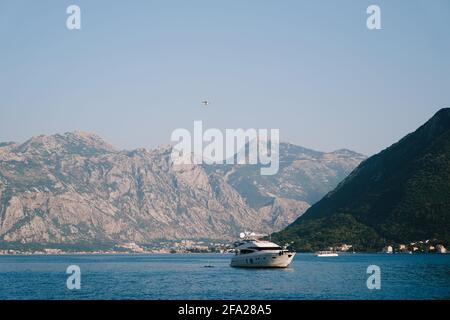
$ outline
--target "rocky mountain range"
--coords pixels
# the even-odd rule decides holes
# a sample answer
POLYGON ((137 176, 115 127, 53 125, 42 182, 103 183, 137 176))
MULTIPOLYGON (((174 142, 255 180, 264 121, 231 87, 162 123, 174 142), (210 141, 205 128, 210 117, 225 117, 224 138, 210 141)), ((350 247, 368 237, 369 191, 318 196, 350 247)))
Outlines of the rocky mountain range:
POLYGON ((274 176, 260 176, 258 166, 242 165, 192 165, 174 166, 171 160, 171 146, 163 146, 153 150, 141 149, 130 151, 118 150, 96 135, 82 132, 35 136, 24 143, 0 143, 0 241, 27 243, 79 243, 128 242, 147 243, 157 239, 231 239, 244 230, 268 233, 281 230, 300 216, 314 203, 346 177, 365 157, 360 154, 347 150, 323 153, 284 143, 280 145, 280 172, 274 176))

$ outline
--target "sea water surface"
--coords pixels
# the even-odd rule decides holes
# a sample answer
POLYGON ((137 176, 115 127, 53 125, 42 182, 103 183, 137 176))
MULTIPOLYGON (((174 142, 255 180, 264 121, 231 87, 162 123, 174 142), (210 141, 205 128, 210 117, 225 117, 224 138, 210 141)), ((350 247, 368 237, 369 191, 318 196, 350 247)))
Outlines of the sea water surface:
POLYGON ((263 300, 271 299, 450 299, 450 255, 404 254, 387 255, 381 254, 345 254, 335 258, 319 258, 309 254, 298 254, 289 269, 236 269, 229 266, 231 255, 193 255, 61 255, 39 256, 0 256, 0 299, 126 299, 174 300, 211 299, 232 300, 251 299, 263 300), (81 289, 70 291, 66 285, 67 277, 66 270, 69 265, 78 265, 81 269, 81 289), (371 264, 381 267, 381 290, 369 290, 367 286, 367 269, 371 264), (214 268, 204 268, 209 264, 214 268))

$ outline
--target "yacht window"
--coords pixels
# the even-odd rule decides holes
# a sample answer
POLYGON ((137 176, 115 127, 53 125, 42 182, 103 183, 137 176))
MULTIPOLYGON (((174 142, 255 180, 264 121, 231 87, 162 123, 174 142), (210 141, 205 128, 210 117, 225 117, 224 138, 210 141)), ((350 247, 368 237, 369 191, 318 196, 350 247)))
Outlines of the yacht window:
POLYGON ((282 250, 282 248, 280 247, 252 247, 248 249, 250 249, 260 251, 276 250, 282 250))

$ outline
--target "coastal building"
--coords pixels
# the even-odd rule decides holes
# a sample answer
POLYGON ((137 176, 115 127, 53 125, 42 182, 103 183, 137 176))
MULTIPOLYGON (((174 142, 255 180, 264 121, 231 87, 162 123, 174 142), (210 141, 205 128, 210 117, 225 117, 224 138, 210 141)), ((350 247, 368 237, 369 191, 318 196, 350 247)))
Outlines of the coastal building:
POLYGON ((387 246, 383 248, 383 253, 392 254, 393 252, 393 247, 391 246, 387 246))
POLYGON ((120 244, 116 246, 119 248, 120 248, 128 250, 135 253, 144 253, 145 251, 144 249, 135 243, 127 243, 125 244, 120 244))
POLYGON ((442 254, 447 253, 447 249, 442 245, 438 245, 437 244, 436 249, 437 252, 442 254))
POLYGON ((341 246, 337 248, 337 250, 343 252, 347 252, 351 249, 352 249, 353 246, 352 245, 342 244, 341 246))
POLYGON ((44 250, 45 254, 61 254, 62 252, 62 250, 58 249, 49 248, 45 248, 44 250))

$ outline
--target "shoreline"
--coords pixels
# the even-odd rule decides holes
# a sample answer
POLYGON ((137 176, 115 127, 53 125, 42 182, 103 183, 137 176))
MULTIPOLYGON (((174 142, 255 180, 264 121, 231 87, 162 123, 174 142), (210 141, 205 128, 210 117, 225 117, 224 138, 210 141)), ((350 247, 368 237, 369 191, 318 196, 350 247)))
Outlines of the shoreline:
MULTIPOLYGON (((128 256, 144 256, 149 255, 172 256, 198 256, 203 255, 207 256, 216 255, 234 255, 234 253, 199 253, 187 252, 173 253, 151 252, 138 253, 128 252, 62 252, 60 253, 12 253, 0 254, 0 258, 3 257, 37 257, 41 256, 45 257, 56 256, 115 256, 119 255, 128 256)), ((375 255, 382 255, 389 256, 406 255, 410 256, 415 255, 445 255, 450 253, 450 252, 443 253, 431 252, 421 252, 413 253, 403 252, 389 253, 368 251, 364 252, 347 253, 345 252, 339 253, 339 256, 345 256, 368 255, 366 254, 375 255)), ((315 255, 315 252, 296 252, 297 255, 315 255)))

